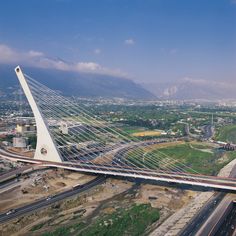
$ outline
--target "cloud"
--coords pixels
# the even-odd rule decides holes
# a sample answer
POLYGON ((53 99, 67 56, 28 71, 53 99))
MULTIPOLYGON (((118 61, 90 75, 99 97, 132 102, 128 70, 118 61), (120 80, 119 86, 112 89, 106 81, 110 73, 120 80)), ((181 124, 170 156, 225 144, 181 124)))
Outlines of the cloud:
POLYGON ((127 45, 134 45, 135 43, 135 42, 131 37, 130 39, 127 39, 123 42, 127 45))
POLYGON ((31 49, 28 53, 29 56, 34 57, 44 56, 45 55, 41 52, 36 51, 32 50, 31 49))
POLYGON ((99 54, 101 53, 101 49, 98 48, 94 50, 94 53, 98 55, 99 54))
POLYGON ((231 0, 232 5, 233 4, 236 4, 236 0, 231 0))
POLYGON ((19 58, 18 52, 17 54, 14 50, 13 50, 7 46, 2 44, 0 44, 0 62, 4 63, 13 62, 17 61, 19 58))
POLYGON ((34 58, 38 58, 43 56, 45 55, 41 52, 36 51, 32 50, 31 50, 27 52, 19 52, 11 48, 6 45, 2 44, 0 44, 0 62, 3 63, 16 63, 20 61, 22 61, 24 62, 32 60, 34 58))
POLYGON ((42 68, 55 69, 65 71, 83 72, 97 74, 102 74, 106 75, 117 76, 125 78, 129 77, 127 74, 118 69, 110 69, 103 66, 95 62, 74 62, 76 63, 67 62, 59 58, 56 59, 47 57, 43 52, 32 50, 24 52, 18 51, 9 47, 9 46, 0 43, 0 63, 5 64, 21 64, 34 67, 42 68))

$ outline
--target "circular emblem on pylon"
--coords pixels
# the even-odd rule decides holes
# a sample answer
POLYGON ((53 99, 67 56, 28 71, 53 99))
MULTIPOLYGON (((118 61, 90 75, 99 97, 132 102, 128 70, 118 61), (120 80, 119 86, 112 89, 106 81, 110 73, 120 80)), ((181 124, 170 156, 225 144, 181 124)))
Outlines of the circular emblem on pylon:
POLYGON ((45 148, 41 148, 40 152, 41 152, 42 155, 46 155, 47 153, 47 149, 45 148))

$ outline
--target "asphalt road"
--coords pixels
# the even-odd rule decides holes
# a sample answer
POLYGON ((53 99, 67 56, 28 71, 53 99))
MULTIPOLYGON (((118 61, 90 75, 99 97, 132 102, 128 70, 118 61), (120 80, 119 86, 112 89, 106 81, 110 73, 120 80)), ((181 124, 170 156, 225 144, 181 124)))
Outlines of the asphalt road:
POLYGON ((0 192, 6 188, 10 187, 11 185, 15 185, 21 181, 21 176, 23 175, 30 174, 34 172, 37 172, 42 171, 48 169, 48 167, 41 167, 34 164, 35 165, 29 165, 19 168, 16 169, 11 171, 5 172, 0 175, 0 192))
POLYGON ((1 183, 14 178, 18 175, 20 175, 24 172, 33 168, 33 165, 26 165, 26 166, 12 170, 13 171, 8 171, 6 174, 5 172, 0 175, 0 183, 1 183))
MULTIPOLYGON (((204 235, 208 235, 211 230, 215 227, 215 222, 220 221, 220 215, 218 214, 225 210, 225 205, 227 205, 231 200, 229 196, 229 194, 223 193, 215 193, 215 194, 211 200, 199 211, 197 215, 195 215, 190 223, 181 231, 179 235, 182 236, 189 236, 198 234, 201 235, 201 232, 204 231, 204 235), (211 219, 208 224, 204 226, 205 222, 210 219, 211 219), (230 200, 227 199, 229 198, 230 200)), ((232 170, 229 176, 235 178, 236 174, 236 165, 232 170)))
POLYGON ((17 177, 15 177, 13 178, 8 180, 1 183, 0 184, 0 189, 3 189, 10 186, 11 185, 17 182, 17 180, 18 182, 17 177))
POLYGON ((213 129, 212 125, 205 125, 204 128, 204 133, 203 138, 206 139, 210 139, 213 135, 213 129))
POLYGON ((232 201, 234 200, 235 196, 234 194, 226 194, 226 195, 222 200, 214 211, 207 219, 202 226, 198 231, 196 235, 199 236, 206 235, 210 236, 217 235, 216 233, 219 228, 221 227, 222 223, 224 220, 228 215, 230 206, 232 205, 232 201))
POLYGON ((230 211, 223 221, 221 225, 215 234, 215 235, 220 236, 229 236, 233 235, 234 231, 235 231, 236 223, 236 203, 235 203, 231 205, 233 206, 232 207, 230 211))
POLYGON ((22 215, 36 210, 50 205, 56 202, 72 196, 85 191, 95 186, 104 182, 106 178, 106 176, 98 176, 97 178, 83 185, 77 187, 73 189, 51 196, 51 198, 47 198, 41 199, 28 205, 14 209, 10 214, 7 214, 7 212, 3 213, 0 214, 0 223, 3 223, 12 219, 18 217, 22 215))
POLYGON ((198 231, 200 227, 206 220, 211 214, 215 209, 216 207, 221 201, 224 198, 225 194, 226 193, 215 193, 213 197, 211 199, 199 212, 190 222, 187 226, 187 227, 182 230, 179 234, 179 235, 184 236, 191 236, 195 235, 198 231))

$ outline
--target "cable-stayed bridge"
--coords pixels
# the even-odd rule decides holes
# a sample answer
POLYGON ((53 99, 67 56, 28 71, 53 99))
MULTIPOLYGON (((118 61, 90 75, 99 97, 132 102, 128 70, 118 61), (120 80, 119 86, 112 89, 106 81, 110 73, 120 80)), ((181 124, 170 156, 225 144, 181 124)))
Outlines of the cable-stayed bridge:
POLYGON ((236 190, 236 179, 202 175, 193 170, 191 167, 172 158, 160 151, 150 152, 155 144, 161 141, 156 140, 144 142, 139 141, 120 130, 114 127, 111 123, 103 121, 89 112, 89 108, 81 105, 77 101, 62 96, 58 93, 47 87, 26 74, 25 75, 18 65, 15 71, 23 90, 30 105, 35 118, 37 130, 37 144, 34 159, 19 157, 21 160, 30 162, 35 161, 47 166, 58 167, 84 172, 126 177, 130 177, 160 181, 215 188, 227 190, 236 190))

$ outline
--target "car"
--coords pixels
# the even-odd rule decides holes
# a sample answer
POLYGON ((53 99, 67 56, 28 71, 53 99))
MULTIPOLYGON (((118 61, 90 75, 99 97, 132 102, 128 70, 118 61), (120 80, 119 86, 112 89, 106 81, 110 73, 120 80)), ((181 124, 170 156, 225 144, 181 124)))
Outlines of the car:
POLYGON ((84 187, 84 185, 80 184, 74 186, 71 188, 75 189, 79 189, 84 187))
POLYGON ((47 201, 51 200, 52 196, 48 196, 46 199, 46 201, 47 201))
POLYGON ((15 212, 15 211, 16 210, 12 209, 10 210, 5 214, 8 215, 9 215, 15 212))

